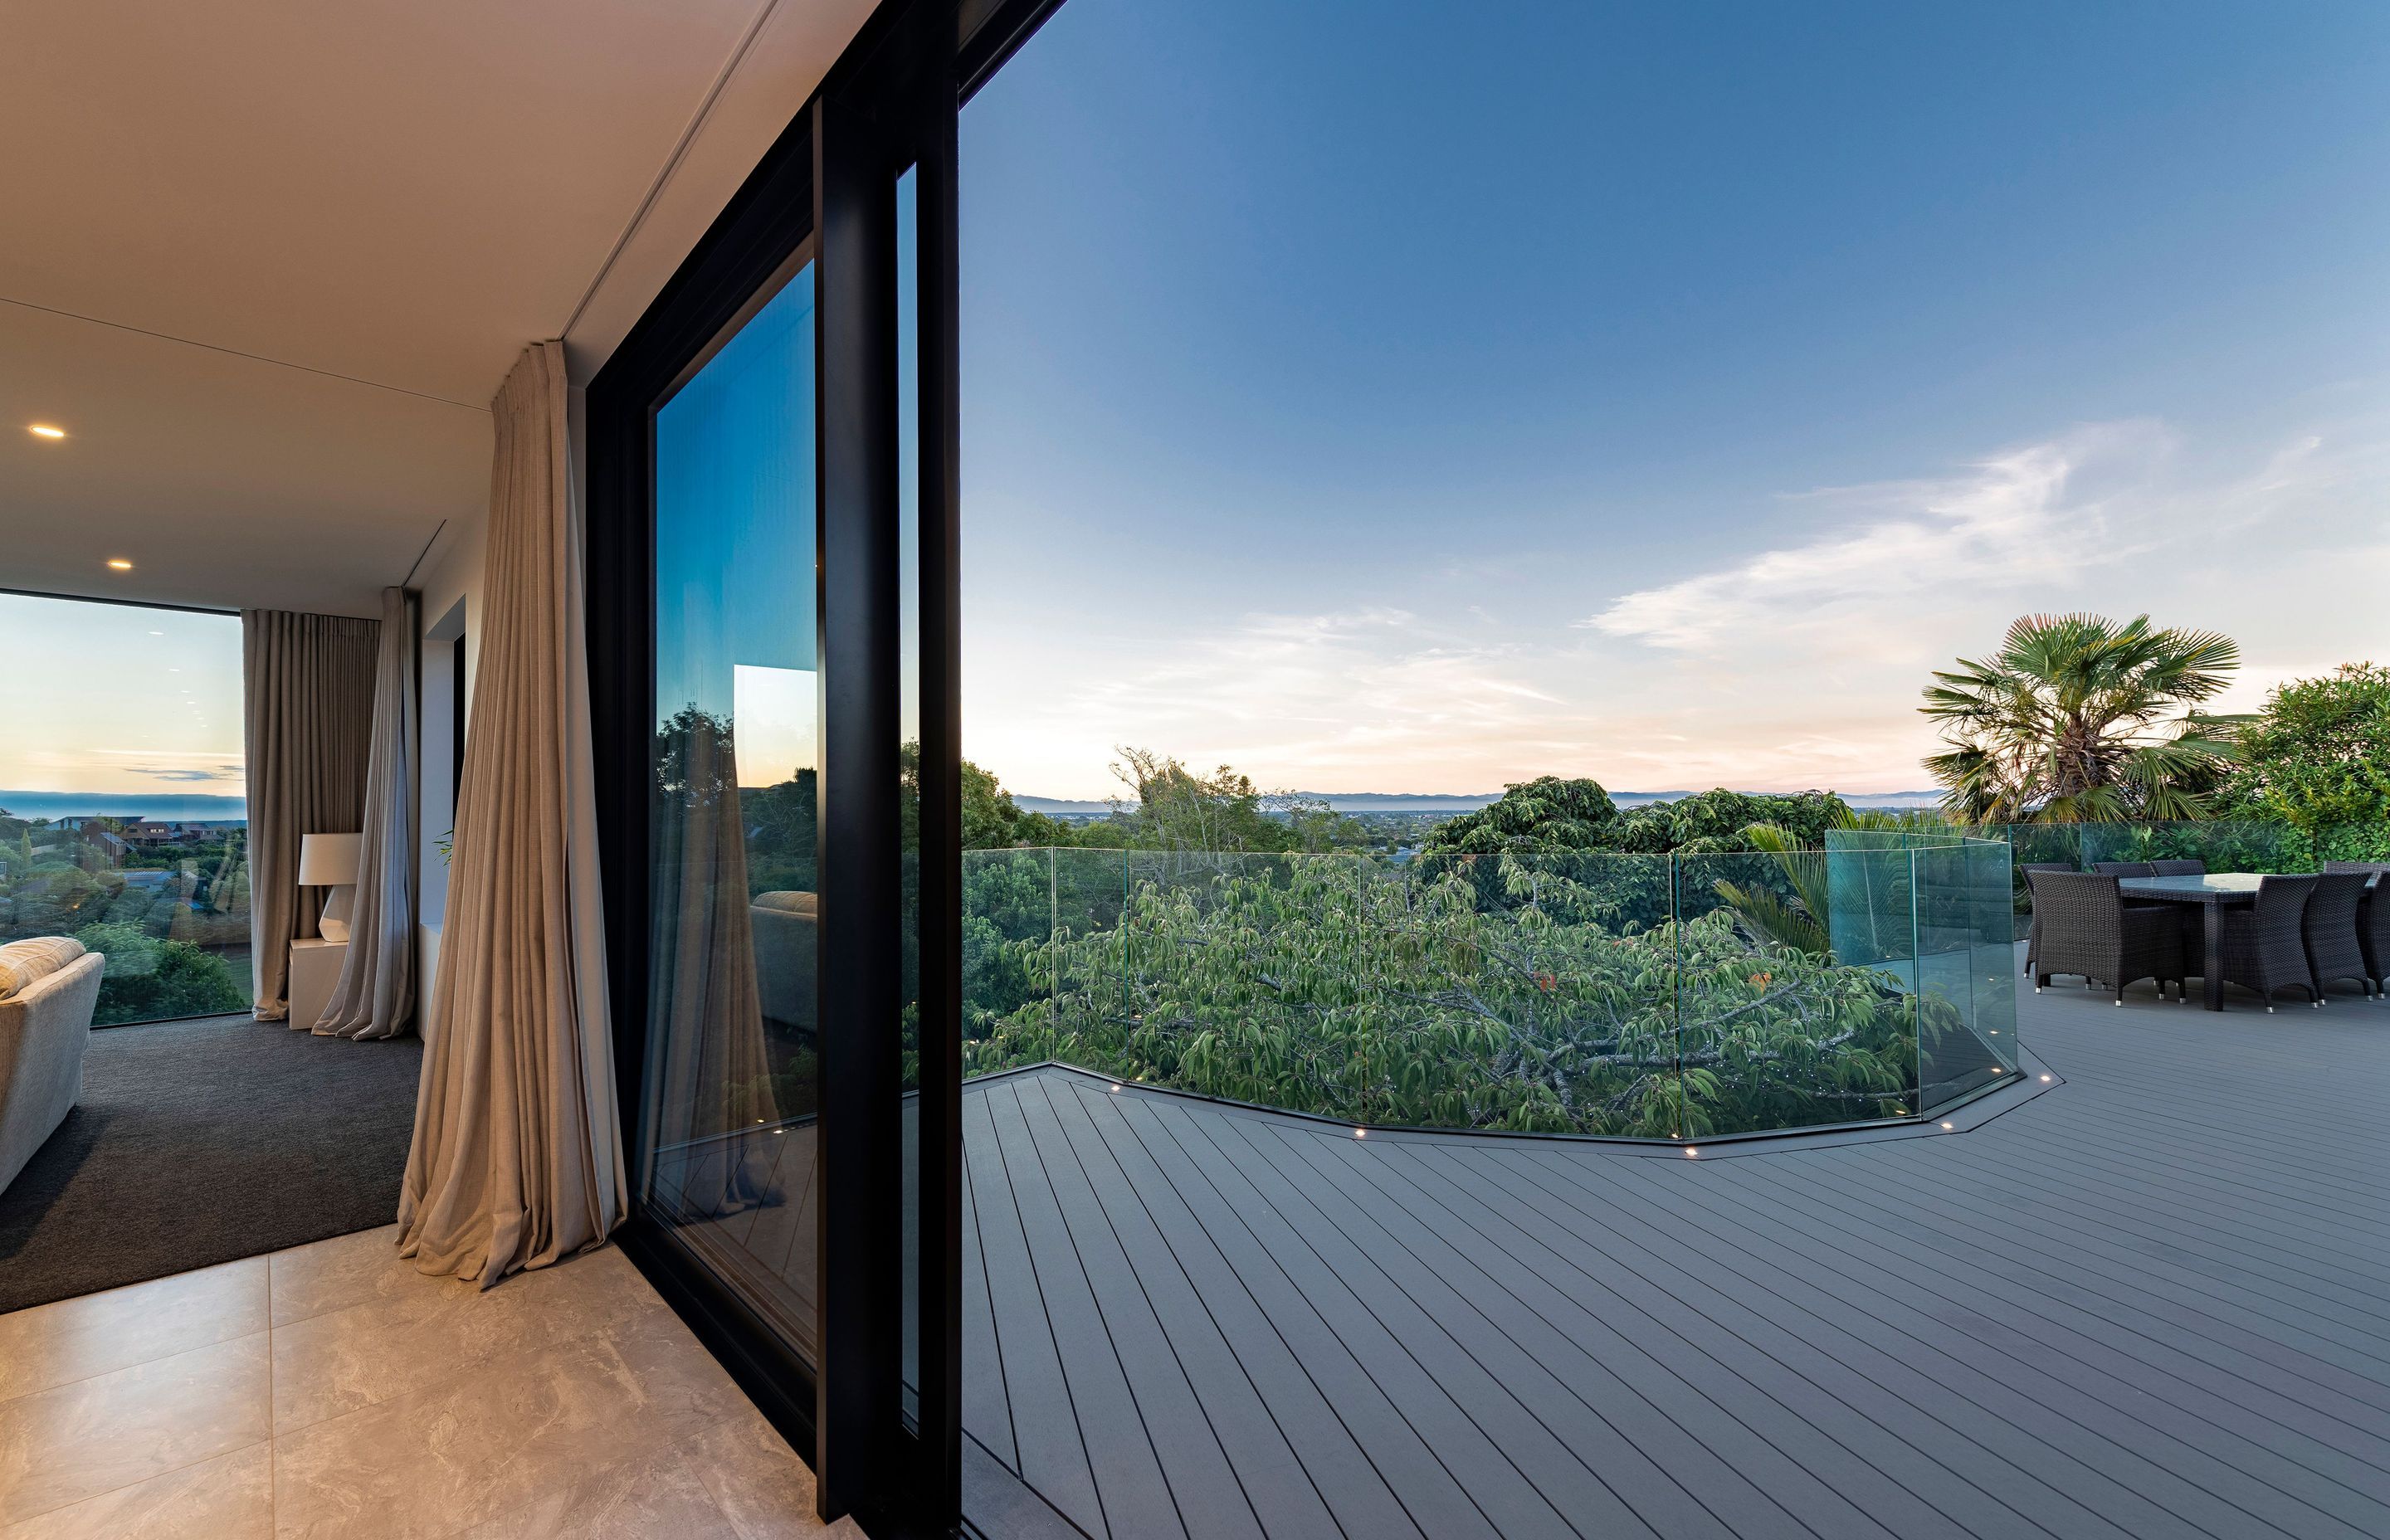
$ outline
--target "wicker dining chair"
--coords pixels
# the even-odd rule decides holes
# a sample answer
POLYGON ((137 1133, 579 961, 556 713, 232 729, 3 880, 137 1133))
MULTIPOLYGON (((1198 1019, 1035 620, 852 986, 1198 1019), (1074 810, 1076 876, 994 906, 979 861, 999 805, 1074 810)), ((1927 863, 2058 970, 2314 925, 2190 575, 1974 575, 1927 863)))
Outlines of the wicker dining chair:
MULTIPOLYGON (((2093 864, 2093 873, 2122 879, 2145 879, 2163 875, 2155 864, 2148 862, 2105 862, 2093 864)), ((2175 912, 2176 906, 2163 901, 2140 899, 2127 895, 2124 901, 2128 908, 2157 909, 2175 912)), ((2178 914, 2178 922, 2181 922, 2182 916, 2178 914)))
MULTIPOLYGON (((2376 992, 2390 997, 2390 904, 2383 900, 2383 883, 2377 880, 2359 903, 2358 914, 2358 936, 2367 969, 2376 992)), ((2390 862, 2328 861, 2325 867, 2327 874, 2352 872, 2390 879, 2390 862)))
POLYGON ((2035 974, 2037 993, 2048 985, 2053 974, 2075 974, 2113 989, 2115 1005, 2122 1006, 2125 987, 2144 978, 2156 980, 2162 1000, 2166 982, 2173 981, 2181 994, 2186 971, 2181 926, 2177 916, 2165 910, 2127 905, 2114 875, 2045 872, 2032 878, 2036 912, 2043 926, 2035 974))
POLYGON ((2358 909, 2367 897, 2368 875, 2360 872, 2328 872, 2317 878, 2302 918, 2302 936, 2318 1000, 2325 999, 2324 986, 2333 980, 2357 979, 2369 998, 2373 991, 2372 977, 2359 936, 2358 909))
MULTIPOLYGON (((2029 974, 2034 973, 2042 934, 2042 924, 2038 899, 2035 898, 2029 928, 2027 950, 2024 971, 2029 974)), ((2049 872, 2074 873, 2076 867, 2067 863, 2026 863, 2017 868, 2024 874, 2030 896, 2036 874, 2049 872)))
POLYGON ((2320 1006, 2320 994, 2308 965, 2302 932, 2302 921, 2317 876, 2263 876, 2252 905, 2223 910, 2222 982, 2240 984, 2263 995, 2268 1013, 2275 1010, 2273 996, 2280 990, 2295 987, 2308 994, 2312 1004, 2320 1006))
POLYGON ((2191 859, 2156 861, 2150 863, 2156 877, 2204 876, 2207 872, 2204 860, 2191 859))

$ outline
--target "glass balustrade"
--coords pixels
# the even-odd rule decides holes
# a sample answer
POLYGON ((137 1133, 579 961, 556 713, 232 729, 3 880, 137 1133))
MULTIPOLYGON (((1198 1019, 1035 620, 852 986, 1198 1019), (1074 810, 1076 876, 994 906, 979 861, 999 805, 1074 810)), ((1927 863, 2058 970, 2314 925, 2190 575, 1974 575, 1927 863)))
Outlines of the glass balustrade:
POLYGON ((1600 853, 1441 855, 1398 865, 1350 854, 1248 854, 1059 848, 970 852, 964 863, 966 1070, 981 1075, 1055 1061, 1110 1077, 1368 1125, 1682 1139, 1910 1117, 1998 1082, 2017 1067, 2006 842, 1955 835, 1874 834, 1818 850, 1672 856, 1600 853))

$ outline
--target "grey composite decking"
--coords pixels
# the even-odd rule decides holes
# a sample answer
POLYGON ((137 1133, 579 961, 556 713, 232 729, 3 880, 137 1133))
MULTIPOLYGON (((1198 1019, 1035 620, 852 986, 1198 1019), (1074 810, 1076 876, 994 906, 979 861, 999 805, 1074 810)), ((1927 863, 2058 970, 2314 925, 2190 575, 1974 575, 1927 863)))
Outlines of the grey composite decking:
POLYGON ((1090 1537, 1814 1536, 2352 1537, 2390 1535, 2390 1007, 2341 995, 2329 1008, 2265 1014, 2238 995, 2223 1014, 2057 989, 2020 996, 2025 1046, 2061 1082, 1958 1132, 1799 1149, 1715 1147, 1691 1161, 1575 1143, 1371 1135, 1044 1070, 973 1083, 966 1092, 965 1426, 970 1440, 1090 1537))

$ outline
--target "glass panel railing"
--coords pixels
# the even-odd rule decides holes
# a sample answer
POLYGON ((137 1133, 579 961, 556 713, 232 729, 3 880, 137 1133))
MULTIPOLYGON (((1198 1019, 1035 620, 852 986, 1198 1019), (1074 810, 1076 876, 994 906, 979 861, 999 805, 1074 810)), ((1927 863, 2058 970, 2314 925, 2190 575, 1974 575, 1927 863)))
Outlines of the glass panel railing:
POLYGON ((253 1002, 246 823, 237 821, 180 822, 93 817, 9 820, 0 831, 0 943, 32 937, 69 935, 105 957, 94 1027, 246 1011, 253 1002))
POLYGON ((2008 851, 1998 842, 1969 840, 1947 843, 1922 843, 1912 851, 1918 923, 1917 1020, 1920 1111, 1927 1113, 1998 1082, 2015 1070, 2016 1039, 2009 917, 2001 902, 2007 895, 2008 851))
POLYGON ((2101 864, 2197 860, 2210 872, 2294 873, 2315 870, 2314 842, 2306 832, 2283 824, 2218 820, 2202 821, 2080 824, 2084 870, 2101 864))
POLYGON ((1968 839, 1966 880, 1973 915, 1970 942, 1972 958, 1973 1017, 1978 1038, 2006 1072, 2020 1071, 2022 1047, 2016 1012, 2017 971, 2013 938, 2012 852, 2003 840, 1968 839))
POLYGON ((1905 852, 1789 852, 1677 856, 1676 863, 1681 930, 1677 1025, 1685 1137, 1873 1120, 1901 1116, 1915 1103, 1909 1001, 1898 969, 1910 950, 1905 888, 1889 881, 1850 880, 1907 872, 1905 852), (1861 940, 1849 961, 1835 943, 1837 930, 1861 940))

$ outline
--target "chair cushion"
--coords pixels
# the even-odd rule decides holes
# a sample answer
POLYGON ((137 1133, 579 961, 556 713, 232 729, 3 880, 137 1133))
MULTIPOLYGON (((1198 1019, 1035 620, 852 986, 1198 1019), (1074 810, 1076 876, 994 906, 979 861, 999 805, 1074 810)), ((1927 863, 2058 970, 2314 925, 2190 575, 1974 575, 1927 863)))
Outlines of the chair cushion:
POLYGON ((68 966, 86 952, 83 944, 71 937, 36 937, 0 944, 0 1000, 11 999, 32 986, 38 981, 68 966))

